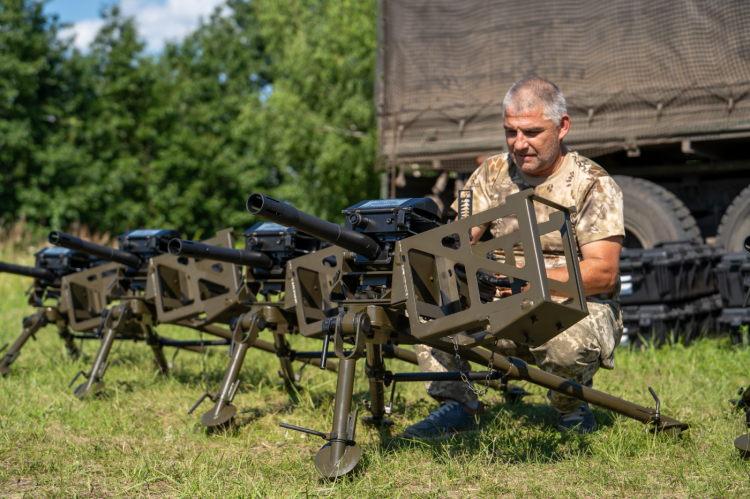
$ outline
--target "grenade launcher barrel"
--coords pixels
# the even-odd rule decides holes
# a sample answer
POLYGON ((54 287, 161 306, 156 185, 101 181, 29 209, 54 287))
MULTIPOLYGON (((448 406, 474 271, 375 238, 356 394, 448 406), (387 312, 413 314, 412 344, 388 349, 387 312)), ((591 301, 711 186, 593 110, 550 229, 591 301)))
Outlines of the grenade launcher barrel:
POLYGON ((134 268, 140 268, 143 262, 137 255, 124 251, 115 249, 83 240, 59 231, 51 231, 48 236, 49 243, 100 258, 104 260, 117 263, 134 268))
POLYGON ((377 258, 381 250, 376 240, 367 235, 332 223, 298 210, 292 206, 259 193, 254 193, 247 199, 247 208, 250 213, 287 227, 291 227, 372 260, 377 258))
POLYGON ((266 254, 259 252, 242 250, 211 245, 193 241, 174 238, 170 240, 168 244, 168 250, 170 254, 177 256, 185 256, 222 262, 238 265, 244 265, 249 267, 270 270, 273 266, 273 260, 266 254))
POLYGON ((56 277, 55 273, 47 269, 22 266, 0 262, 0 272, 20 275, 47 281, 54 281, 56 277))

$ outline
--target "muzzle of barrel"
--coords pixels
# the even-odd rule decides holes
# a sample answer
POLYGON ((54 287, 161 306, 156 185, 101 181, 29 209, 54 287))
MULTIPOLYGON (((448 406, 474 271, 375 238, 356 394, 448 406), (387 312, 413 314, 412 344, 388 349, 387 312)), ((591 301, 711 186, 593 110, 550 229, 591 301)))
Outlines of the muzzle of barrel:
POLYGON ((744 239, 743 244, 743 248, 746 253, 750 254, 750 236, 748 236, 744 239))
POLYGON ((47 269, 32 267, 22 266, 0 262, 0 272, 24 276, 46 281, 54 281, 57 276, 55 273, 47 269))
POLYGON ((140 257, 135 254, 86 241, 59 231, 51 231, 48 236, 49 243, 54 245, 59 246, 84 253, 109 261, 134 268, 140 268, 143 262, 140 257))
POLYGON ((250 213, 282 225, 293 228, 373 260, 377 258, 381 250, 377 242, 370 236, 329 222, 301 211, 292 206, 259 193, 254 193, 248 199, 246 205, 250 213))
POLYGON ((267 255, 260 252, 248 251, 211 245, 203 243, 175 238, 169 241, 168 246, 169 253, 176 256, 184 256, 228 263, 238 265, 244 265, 253 268, 257 268, 269 270, 273 267, 273 260, 267 255))

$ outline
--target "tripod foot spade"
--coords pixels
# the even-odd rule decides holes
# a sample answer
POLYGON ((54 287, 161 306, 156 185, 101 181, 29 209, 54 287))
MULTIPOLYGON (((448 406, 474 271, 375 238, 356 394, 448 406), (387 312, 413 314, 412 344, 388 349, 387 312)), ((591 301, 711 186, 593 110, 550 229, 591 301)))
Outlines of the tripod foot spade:
POLYGON ((9 374, 11 370, 9 366, 3 365, 1 366, 0 367, 0 376, 5 377, 9 374))
POLYGON ((746 434, 741 436, 734 441, 734 445, 740 453, 740 457, 745 461, 750 460, 750 435, 746 434))
POLYGON ((294 393, 295 391, 300 392, 304 389, 303 388, 302 386, 295 383, 293 384, 286 382, 288 381, 283 381, 281 382, 277 382, 277 386, 281 388, 283 388, 287 391, 294 393))
POLYGON ((87 387, 87 383, 84 383, 78 386, 74 392, 77 397, 82 400, 87 398, 91 396, 99 396, 103 392, 105 387, 105 383, 100 380, 93 384, 90 390, 87 387))
POLYGON ((229 425, 237 412, 237 407, 230 405, 226 405, 217 414, 215 408, 213 408, 204 414, 201 419, 201 423, 208 428, 225 427, 229 425))
POLYGON ((651 431, 655 433, 658 432, 674 438, 678 438, 682 431, 690 428, 689 424, 681 422, 672 418, 666 417, 660 413, 660 401, 655 391, 650 386, 648 389, 656 403, 656 409, 650 416, 650 423, 652 423, 651 431))
POLYGON ((361 422, 366 425, 372 427, 389 427, 395 424, 393 421, 385 419, 381 417, 373 417, 375 416, 365 417, 364 416, 360 418, 361 422))
POLYGON ((508 389, 503 394, 506 402, 514 405, 520 403, 524 397, 531 394, 522 388, 516 385, 508 385, 508 389))
POLYGON ((355 443, 351 445, 347 443, 343 457, 336 463, 331 463, 330 459, 333 445, 329 442, 322 447, 316 455, 315 462, 315 466, 317 470, 322 476, 330 479, 334 479, 345 476, 353 471, 361 459, 361 450, 359 444, 355 443))

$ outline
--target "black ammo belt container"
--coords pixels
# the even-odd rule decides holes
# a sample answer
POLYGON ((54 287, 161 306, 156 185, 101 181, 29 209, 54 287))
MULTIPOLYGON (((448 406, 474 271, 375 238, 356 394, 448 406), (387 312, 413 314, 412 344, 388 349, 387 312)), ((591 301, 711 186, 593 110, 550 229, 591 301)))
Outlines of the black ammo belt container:
MULTIPOLYGON (((718 319, 717 324, 717 330, 720 335, 728 334, 732 344, 744 343, 740 329, 741 327, 750 325, 750 308, 725 308, 718 319)), ((750 340, 750 336, 748 336, 747 340, 750 340)))
POLYGON ((718 289, 713 269, 719 262, 723 254, 723 250, 720 245, 674 242, 676 243, 664 243, 659 247, 651 249, 623 249, 620 259, 620 270, 622 285, 620 298, 622 305, 668 304, 683 302, 716 293, 718 289))
POLYGON ((699 337, 716 329, 716 324, 721 314, 722 306, 720 295, 715 294, 684 302, 669 304, 626 305, 622 307, 624 331, 623 335, 627 336, 629 345, 639 346, 645 343, 660 345, 681 340, 688 344, 699 337))
POLYGON ((743 252, 725 254, 717 266, 715 272, 718 283, 718 287, 722 297, 725 307, 737 308, 743 307, 746 295, 750 286, 750 255, 743 252))

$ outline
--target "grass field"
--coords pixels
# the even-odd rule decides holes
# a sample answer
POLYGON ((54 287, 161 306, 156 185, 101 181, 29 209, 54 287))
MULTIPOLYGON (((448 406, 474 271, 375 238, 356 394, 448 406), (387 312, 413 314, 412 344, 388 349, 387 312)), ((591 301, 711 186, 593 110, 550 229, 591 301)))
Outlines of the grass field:
MULTIPOLYGON (((619 348, 616 371, 601 371, 594 380, 597 388, 644 405, 652 405, 647 387, 652 385, 662 399, 662 412, 691 423, 693 428, 677 440, 645 432, 642 424, 596 409, 601 431, 589 436, 559 435, 553 428, 555 413, 541 388, 524 385, 533 395, 517 406, 507 404, 493 392, 483 398, 491 409, 491 422, 482 433, 437 443, 419 443, 399 438, 400 432, 436 407, 419 384, 399 385, 392 434, 357 427, 364 457, 356 477, 332 483, 318 478, 313 465, 314 455, 323 442, 317 438, 283 430, 277 424, 285 422, 329 432, 336 375, 308 366, 303 375, 301 396, 295 401, 277 387, 277 360, 269 354, 252 350, 246 359, 235 404, 240 412, 233 430, 209 436, 198 421, 208 402, 191 416, 185 413, 204 391, 202 356, 187 352, 177 356, 171 377, 157 376, 148 346, 129 343, 114 347, 103 398, 81 402, 66 385, 78 370, 88 370, 98 342, 84 342, 84 355, 76 363, 67 358, 53 327, 47 327, 23 350, 10 376, 0 380, 0 497, 308 497, 312 496, 353 497, 745 497, 750 495, 750 464, 739 461, 731 442, 745 431, 742 416, 731 412, 728 401, 750 377, 747 350, 731 347, 723 340, 705 340, 686 349, 682 346, 637 352, 619 348)), ((24 278, 0 274, 0 346, 20 333, 22 317, 31 313, 22 294, 31 282, 24 278)), ((227 363, 226 347, 204 359, 210 385, 216 390, 227 363)), ((365 378, 360 375, 355 388, 355 400, 359 407, 367 396, 365 378)), ((316 350, 320 344, 294 337, 293 347, 316 350)), ((414 371, 413 366, 389 360, 390 370, 414 371)), ((174 327, 159 327, 161 334, 188 337, 174 327)))

